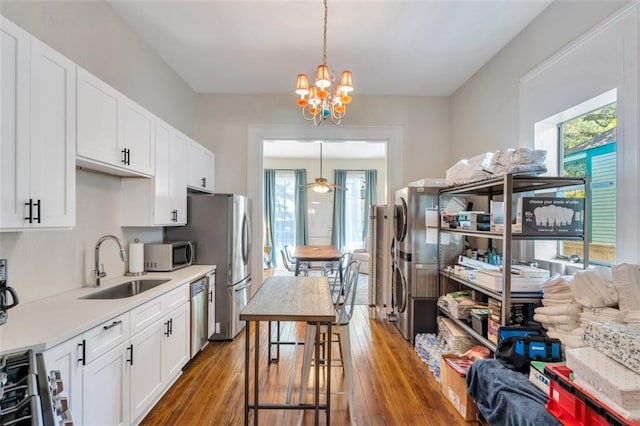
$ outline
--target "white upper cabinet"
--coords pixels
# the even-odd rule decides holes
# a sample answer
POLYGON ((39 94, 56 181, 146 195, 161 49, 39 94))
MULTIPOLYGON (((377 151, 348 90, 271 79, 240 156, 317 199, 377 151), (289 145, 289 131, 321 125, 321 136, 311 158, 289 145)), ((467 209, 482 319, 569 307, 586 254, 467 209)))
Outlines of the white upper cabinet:
POLYGON ((161 226, 184 225, 186 221, 186 199, 187 195, 186 182, 185 150, 186 136, 156 117, 155 122, 155 176, 151 180, 132 178, 122 178, 122 226, 161 226))
POLYGON ((75 189, 76 65, 4 18, 0 17, 1 55, 1 117, 2 121, 0 147, 0 187, 2 203, 0 203, 0 230, 21 230, 33 228, 44 228, 73 227, 75 223, 75 189))
POLYGON ((82 68, 78 67, 78 80, 77 100, 78 104, 77 125, 77 163, 84 167, 122 176, 133 175, 152 176, 154 172, 154 116, 149 112, 82 68))
POLYGON ((192 139, 187 139, 187 187, 192 190, 210 193, 214 193, 215 157, 213 153, 192 139))

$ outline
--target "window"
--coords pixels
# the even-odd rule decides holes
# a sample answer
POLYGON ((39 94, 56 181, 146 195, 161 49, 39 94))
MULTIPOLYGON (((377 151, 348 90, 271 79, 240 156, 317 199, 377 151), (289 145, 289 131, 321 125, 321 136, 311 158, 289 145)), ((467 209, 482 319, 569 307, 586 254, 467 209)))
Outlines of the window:
MULTIPOLYGON (((590 263, 613 264, 616 260, 616 129, 617 123, 615 102, 559 124, 560 147, 562 154, 562 170, 564 176, 581 176, 585 175, 590 177, 590 186, 589 257, 590 263)), ((559 255, 563 257, 583 256, 581 243, 564 241, 561 245, 559 255)), ((566 191, 565 196, 584 197, 584 191, 566 191)))
MULTIPOLYGON (((549 175, 572 176, 590 176, 589 195, 590 203, 588 207, 589 257, 589 264, 610 265, 616 263, 616 206, 617 142, 616 138, 617 124, 617 115, 616 90, 612 90, 535 124, 535 147, 547 150, 547 164, 549 175)), ((539 260, 556 260, 580 263, 584 256, 582 241, 536 241, 535 246, 535 258, 539 260)), ((584 188, 565 188, 556 196, 567 197, 584 197, 584 188)))
POLYGON ((276 261, 278 265, 282 266, 282 260, 280 254, 280 250, 286 245, 292 246, 295 245, 295 219, 296 215, 295 208, 295 173, 291 170, 277 170, 275 180, 275 190, 274 235, 274 249, 277 254, 276 261))
POLYGON ((346 198, 345 209, 345 245, 348 250, 360 249, 364 247, 364 201, 365 171, 347 171, 346 176, 346 184, 347 190, 345 193, 346 198))

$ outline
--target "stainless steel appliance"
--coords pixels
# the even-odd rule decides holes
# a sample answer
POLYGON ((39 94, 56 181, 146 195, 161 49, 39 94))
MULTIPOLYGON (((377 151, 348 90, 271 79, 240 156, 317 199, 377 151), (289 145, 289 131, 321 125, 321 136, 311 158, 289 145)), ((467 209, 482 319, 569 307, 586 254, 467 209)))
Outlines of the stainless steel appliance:
POLYGON ((208 323, 208 277, 206 276, 191 283, 191 340, 191 356, 192 358, 207 345, 208 341, 207 331, 208 323))
POLYGON ((8 282, 7 259, 0 259, 0 325, 6 323, 8 318, 8 309, 15 307, 19 302, 17 294, 13 288, 8 286, 8 282))
MULTIPOLYGON (((392 286, 394 310, 397 314, 397 325, 405 338, 413 343, 415 334, 423 332, 437 332, 437 300, 439 296, 437 264, 438 260, 437 231, 440 214, 438 203, 439 186, 409 186, 396 192, 394 212, 394 260, 392 276, 392 286)), ((454 263, 457 256, 463 250, 462 237, 451 236, 449 243, 442 249, 443 264, 454 263)))
POLYGON ((195 253, 194 243, 191 241, 167 241, 163 243, 144 244, 144 262, 145 270, 150 271, 171 271, 185 267, 193 264, 195 253))
POLYGON ((251 282, 250 265, 251 241, 250 211, 251 201, 244 196, 232 194, 223 194, 205 195, 193 194, 188 196, 187 205, 187 225, 180 227, 165 227, 165 240, 190 240, 195 242, 195 263, 216 265, 215 308, 215 331, 211 337, 212 340, 232 340, 244 327, 244 322, 239 320, 239 313, 249 300, 251 282))
POLYGON ((11 353, 0 356, 0 423, 4 426, 21 426, 25 425, 36 426, 73 425, 72 419, 67 398, 60 396, 64 386, 60 378, 60 371, 47 372, 41 355, 29 350, 21 352, 11 353))

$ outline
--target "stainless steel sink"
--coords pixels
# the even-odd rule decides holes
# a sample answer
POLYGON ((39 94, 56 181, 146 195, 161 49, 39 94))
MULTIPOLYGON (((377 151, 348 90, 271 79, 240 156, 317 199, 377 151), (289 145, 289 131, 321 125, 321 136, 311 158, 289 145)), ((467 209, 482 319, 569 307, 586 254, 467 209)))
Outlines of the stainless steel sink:
POLYGON ((154 288, 169 281, 168 279, 139 279, 126 282, 118 285, 94 292, 85 296, 81 297, 81 299, 118 299, 131 297, 139 294, 154 288))

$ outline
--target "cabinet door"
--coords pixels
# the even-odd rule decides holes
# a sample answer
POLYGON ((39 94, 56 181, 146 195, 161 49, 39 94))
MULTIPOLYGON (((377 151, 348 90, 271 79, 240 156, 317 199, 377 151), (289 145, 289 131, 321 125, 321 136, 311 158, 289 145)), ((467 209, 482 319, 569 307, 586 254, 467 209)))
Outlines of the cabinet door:
POLYGON ((75 182, 76 98, 76 64, 34 38, 31 38, 30 63, 31 116, 30 121, 30 197, 37 206, 33 208, 33 217, 40 219, 33 221, 33 227, 71 227, 75 225, 75 182))
POLYGON ((132 361, 128 367, 130 370, 130 417, 133 422, 137 422, 141 416, 145 414, 163 390, 161 354, 163 340, 166 327, 162 321, 158 321, 135 336, 131 338, 130 342, 133 349, 132 361))
POLYGON ((83 396, 82 381, 82 371, 81 351, 82 339, 78 338, 67 341, 48 350, 43 353, 47 375, 54 371, 59 371, 63 386, 63 390, 59 396, 68 398, 69 408, 73 418, 78 420, 82 419, 82 410, 83 406, 82 401, 83 396))
POLYGON ((170 159, 169 192, 171 200, 172 210, 176 210, 174 225, 182 225, 186 224, 187 197, 186 174, 186 141, 185 137, 176 131, 174 133, 169 145, 170 159))
POLYGON ((163 378, 165 385, 169 385, 180 373, 182 368, 190 359, 190 308, 189 303, 185 303, 173 310, 167 318, 170 322, 170 335, 164 339, 162 350, 162 369, 164 374, 163 378))
POLYGON ((172 224, 172 199, 170 191, 171 157, 170 148, 175 130, 165 123, 156 119, 156 142, 155 147, 156 155, 154 183, 155 184, 154 205, 153 219, 155 225, 168 225, 172 224))
POLYGON ((124 166, 124 158, 118 150, 118 99, 120 95, 117 91, 86 71, 78 67, 77 74, 77 155, 93 160, 113 165, 124 166))
POLYGON ((214 166, 215 158, 213 153, 195 141, 190 139, 187 141, 187 187, 194 190, 212 193, 214 190, 214 166))
POLYGON ((125 167, 134 171, 151 176, 153 175, 155 168, 154 116, 149 112, 134 102, 121 95, 118 106, 118 151, 128 150, 125 167))
POLYGON ((0 15, 0 102, 0 133, 0 228, 18 228, 30 225, 25 220, 25 203, 29 197, 29 72, 29 34, 0 15))
POLYGON ((209 275, 209 279, 208 309, 208 331, 207 336, 210 337, 216 332, 215 327, 216 322, 215 315, 215 272, 209 275))
POLYGON ((130 425, 129 408, 129 391, 128 362, 130 351, 128 344, 121 344, 84 367, 83 372, 83 394, 82 425, 130 425))

